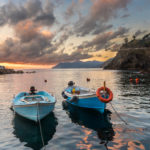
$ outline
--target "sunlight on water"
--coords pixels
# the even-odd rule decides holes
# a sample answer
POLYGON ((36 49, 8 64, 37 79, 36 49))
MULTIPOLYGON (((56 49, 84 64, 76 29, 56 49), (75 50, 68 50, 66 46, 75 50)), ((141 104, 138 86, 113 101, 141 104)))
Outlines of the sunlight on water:
POLYGON ((94 69, 67 69, 65 70, 61 69, 59 70, 37 70, 37 72, 32 74, 16 74, 0 75, 0 118, 1 122, 0 129, 0 149, 10 150, 11 149, 17 150, 31 149, 40 150, 43 146, 42 144, 38 125, 19 116, 13 114, 10 108, 12 102, 13 96, 23 91, 29 91, 30 86, 34 85, 37 90, 42 90, 53 93, 57 100, 54 112, 47 116, 42 122, 43 132, 46 149, 59 150, 100 150, 98 149, 104 150, 108 149, 113 150, 150 150, 150 91, 149 93, 150 85, 150 79, 148 74, 140 74, 137 72, 117 71, 94 69), (112 102, 113 105, 122 119, 126 121, 128 125, 120 120, 109 103, 107 106, 107 110, 104 115, 99 114, 98 112, 79 108, 71 106, 65 102, 61 95, 61 93, 71 79, 78 85, 85 87, 97 89, 102 86, 104 81, 106 81, 106 86, 110 88, 114 94, 114 98, 112 102), (140 82, 136 85, 135 79, 136 77, 140 78, 140 82), (130 77, 134 78, 133 82, 129 82, 130 77), (86 82, 86 78, 91 78, 90 82, 86 82), (44 82, 45 78, 49 82, 44 82))

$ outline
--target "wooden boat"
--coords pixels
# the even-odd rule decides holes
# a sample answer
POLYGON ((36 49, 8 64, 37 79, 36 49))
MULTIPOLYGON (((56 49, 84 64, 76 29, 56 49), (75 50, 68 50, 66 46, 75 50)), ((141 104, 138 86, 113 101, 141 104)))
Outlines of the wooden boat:
POLYGON ((62 92, 62 96, 66 99, 67 102, 73 105, 80 107, 94 109, 98 110, 100 113, 104 113, 104 111, 106 107, 106 103, 107 103, 112 100, 113 96, 111 91, 107 88, 104 89, 104 87, 98 88, 96 92, 96 90, 92 90, 87 88, 76 86, 75 86, 72 81, 72 84, 69 84, 68 82, 68 87, 62 92), (104 93, 105 91, 106 89, 106 94, 104 93))
POLYGON ((51 112, 53 111, 56 101, 56 99, 50 94, 44 91, 39 91, 39 92, 32 94, 26 92, 22 92, 17 95, 13 100, 13 106, 12 106, 14 111, 19 115, 27 119, 32 120, 36 122, 37 122, 42 119, 46 116, 51 112))

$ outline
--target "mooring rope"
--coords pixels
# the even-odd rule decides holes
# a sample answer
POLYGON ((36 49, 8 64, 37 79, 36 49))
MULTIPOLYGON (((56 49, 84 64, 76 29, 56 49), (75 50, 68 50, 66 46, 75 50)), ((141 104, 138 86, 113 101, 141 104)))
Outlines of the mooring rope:
POLYGON ((124 120, 122 118, 118 113, 110 101, 110 104, 114 111, 121 121, 122 121, 127 125, 129 124, 124 120))
POLYGON ((38 108, 37 118, 39 123, 40 131, 41 138, 44 149, 45 150, 46 150, 46 147, 44 141, 42 129, 41 122, 39 118, 39 105, 38 104, 40 103, 37 103, 37 110, 38 108))

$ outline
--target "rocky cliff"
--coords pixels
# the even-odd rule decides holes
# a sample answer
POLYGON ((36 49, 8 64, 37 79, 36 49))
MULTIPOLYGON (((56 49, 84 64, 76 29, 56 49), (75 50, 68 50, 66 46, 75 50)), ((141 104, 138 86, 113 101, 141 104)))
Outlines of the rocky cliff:
POLYGON ((129 48, 125 49, 120 49, 120 50, 114 59, 105 66, 104 65, 104 69, 108 69, 123 70, 146 70, 150 71, 150 48, 129 48))

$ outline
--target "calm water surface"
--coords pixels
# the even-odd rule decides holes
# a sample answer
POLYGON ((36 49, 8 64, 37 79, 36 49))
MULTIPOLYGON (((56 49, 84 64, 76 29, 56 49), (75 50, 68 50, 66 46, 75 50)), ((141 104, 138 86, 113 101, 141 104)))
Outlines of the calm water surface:
POLYGON ((108 71, 97 69, 69 69, 67 70, 40 70, 33 74, 28 74, 26 73, 22 74, 0 75, 0 150, 29 150, 31 149, 38 150, 42 149, 51 150, 107 150, 105 149, 114 150, 150 150, 150 79, 149 74, 140 74, 136 72, 108 71), (33 85, 39 90, 44 90, 52 93, 57 97, 57 101, 54 112, 41 121, 45 147, 42 145, 39 126, 34 123, 14 114, 10 109, 10 108, 14 94, 24 91, 28 91, 31 85, 33 85), (61 93, 62 91, 70 80, 72 80, 78 85, 90 88, 95 88, 101 87, 105 79, 107 86, 114 92, 114 97, 112 104, 115 108, 122 119, 128 123, 127 125, 119 119, 110 104, 107 105, 107 110, 104 115, 101 115, 95 111, 91 111, 86 109, 81 109, 71 106, 64 102, 61 93), (140 79, 140 83, 138 84, 128 82, 131 75, 134 79, 137 75, 140 79), (87 83, 86 80, 87 76, 91 78, 91 81, 87 83), (45 78, 49 81, 47 83, 43 82, 45 78))

